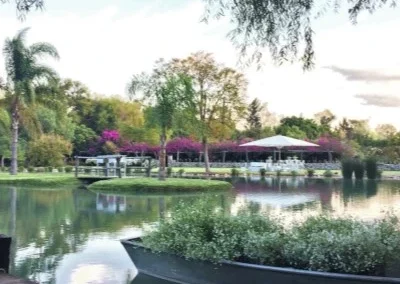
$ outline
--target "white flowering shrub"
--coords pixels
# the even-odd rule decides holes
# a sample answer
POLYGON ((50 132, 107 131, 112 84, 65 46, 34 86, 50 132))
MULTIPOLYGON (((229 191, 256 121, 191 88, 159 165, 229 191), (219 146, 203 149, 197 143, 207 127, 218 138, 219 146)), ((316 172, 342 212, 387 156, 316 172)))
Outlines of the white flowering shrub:
POLYGON ((398 218, 388 217, 382 220, 370 223, 358 221, 350 218, 337 219, 325 216, 311 217, 301 224, 296 225, 289 229, 284 229, 279 220, 264 217, 246 212, 242 212, 237 216, 231 216, 205 199, 198 204, 186 206, 181 205, 171 218, 161 222, 156 230, 147 234, 143 239, 144 244, 154 251, 172 253, 186 258, 211 261, 232 260, 275 266, 288 266, 301 269, 320 271, 369 275, 385 275, 385 268, 392 263, 396 263, 400 254, 400 236, 398 218))

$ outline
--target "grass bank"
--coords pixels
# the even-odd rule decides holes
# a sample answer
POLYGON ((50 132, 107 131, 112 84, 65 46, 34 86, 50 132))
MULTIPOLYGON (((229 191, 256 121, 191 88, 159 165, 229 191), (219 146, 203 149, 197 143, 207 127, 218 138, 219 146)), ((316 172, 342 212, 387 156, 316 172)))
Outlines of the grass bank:
POLYGON ((36 187, 44 186, 45 187, 60 187, 73 186, 77 186, 81 183, 77 179, 70 174, 62 174, 40 173, 20 173, 17 175, 13 176, 7 173, 0 173, 0 185, 10 185, 36 187))
POLYGON ((118 192, 159 192, 172 191, 179 192, 202 191, 227 190, 233 188, 230 183, 223 181, 210 180, 192 179, 186 179, 170 178, 165 181, 160 181, 155 178, 126 178, 122 179, 114 179, 95 182, 88 187, 90 190, 94 190, 118 192))

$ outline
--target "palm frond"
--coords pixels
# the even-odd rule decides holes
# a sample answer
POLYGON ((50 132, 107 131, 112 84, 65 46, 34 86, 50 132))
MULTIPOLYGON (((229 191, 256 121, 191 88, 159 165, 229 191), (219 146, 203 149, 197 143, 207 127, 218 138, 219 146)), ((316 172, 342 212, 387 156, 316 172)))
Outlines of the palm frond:
POLYGON ((34 44, 29 47, 31 55, 33 56, 42 57, 49 56, 55 59, 59 59, 60 58, 59 54, 57 50, 52 44, 43 42, 39 42, 34 44))
POLYGON ((27 33, 30 29, 30 27, 27 27, 19 31, 15 37, 14 36, 14 40, 21 42, 21 43, 25 44, 26 40, 27 33))
POLYGON ((36 80, 40 80, 44 79, 48 81, 57 80, 59 80, 59 77, 56 71, 52 68, 46 65, 38 64, 34 64, 31 66, 30 79, 35 81, 36 80))

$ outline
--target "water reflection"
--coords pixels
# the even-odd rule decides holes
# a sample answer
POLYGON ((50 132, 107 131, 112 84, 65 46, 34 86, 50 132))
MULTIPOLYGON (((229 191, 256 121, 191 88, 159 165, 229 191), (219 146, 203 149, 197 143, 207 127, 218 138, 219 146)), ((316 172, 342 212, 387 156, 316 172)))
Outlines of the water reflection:
MULTIPOLYGON (((175 206, 182 201, 190 204, 201 198, 202 194, 140 195, 125 195, 105 193, 98 194, 82 189, 58 190, 44 190, 10 187, 0 189, 0 232, 13 236, 12 258, 11 271, 15 274, 44 283, 130 283, 134 277, 133 283, 167 283, 139 275, 119 242, 120 239, 139 236, 144 226, 152 226, 161 218, 167 218, 173 214, 175 206)), ((243 207, 247 207, 253 212, 261 214, 284 215, 285 220, 325 212, 341 215, 350 214, 364 219, 375 218, 390 210, 398 214, 400 206, 400 182, 392 181, 352 181, 313 179, 283 177, 279 179, 273 178, 258 179, 250 178, 235 180, 235 191, 226 193, 211 194, 214 206, 222 208, 228 213, 235 214, 243 207)))

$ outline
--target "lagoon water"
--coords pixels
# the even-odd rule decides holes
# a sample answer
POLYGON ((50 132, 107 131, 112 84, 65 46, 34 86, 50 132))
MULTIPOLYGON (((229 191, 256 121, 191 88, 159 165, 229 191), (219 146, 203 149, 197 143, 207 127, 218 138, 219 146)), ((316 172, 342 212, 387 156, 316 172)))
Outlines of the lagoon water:
MULTIPOLYGON (((168 283, 138 274, 133 264, 119 242, 120 239, 140 236, 143 227, 155 225, 160 218, 166 218, 172 214, 174 207, 181 201, 194 203, 202 194, 152 195, 126 195, 98 194, 82 189, 37 189, 0 186, 0 233, 13 236, 11 273, 43 283, 111 283, 120 284, 125 283, 142 284, 146 283, 163 284, 168 283)), ((350 215, 367 220, 378 218, 390 211, 400 216, 400 181, 351 181, 290 178, 270 179, 261 180, 257 178, 241 179, 235 181, 235 188, 232 192, 212 195, 216 206, 220 206, 234 214, 245 206, 260 214, 283 216, 289 222, 326 211, 336 215, 350 215)))

